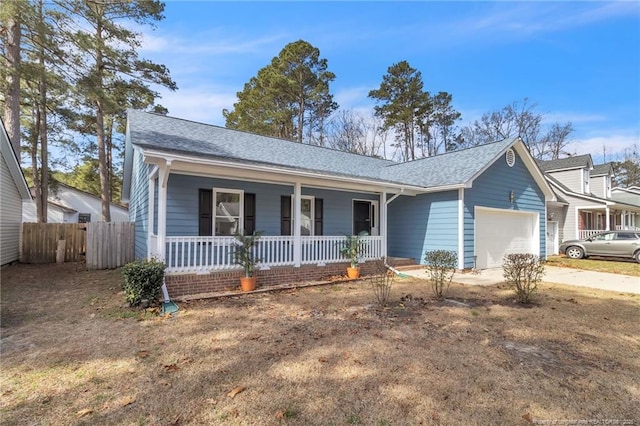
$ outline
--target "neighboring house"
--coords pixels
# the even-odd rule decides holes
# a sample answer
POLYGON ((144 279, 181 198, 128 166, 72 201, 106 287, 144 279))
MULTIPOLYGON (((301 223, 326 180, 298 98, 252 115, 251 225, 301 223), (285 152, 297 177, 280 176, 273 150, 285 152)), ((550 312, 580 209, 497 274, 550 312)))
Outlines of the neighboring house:
POLYGON ((593 165, 591 155, 587 154, 549 161, 537 161, 556 195, 556 201, 548 202, 548 238, 556 243, 548 243, 548 254, 557 253, 558 241, 586 238, 596 233, 609 230, 636 229, 640 224, 640 198, 627 197, 625 190, 620 188, 612 188, 614 173, 611 164, 593 165))
MULTIPOLYGON (((64 184, 56 181, 55 185, 50 185, 47 210, 47 223, 77 223, 98 222, 102 222, 102 206, 100 198, 92 194, 64 184)), ((115 203, 111 203, 110 210, 112 222, 122 222, 129 221, 128 208, 115 203)), ((22 222, 37 222, 37 216, 35 202, 26 200, 23 204, 23 209, 22 222)))
POLYGON ((411 258, 422 263, 425 251, 439 249, 451 250, 458 254, 458 269, 498 267, 506 253, 525 252, 546 256, 546 202, 555 201, 553 192, 521 140, 516 138, 401 164, 389 161, 138 111, 129 111, 126 138, 123 191, 123 201, 128 202, 130 219, 136 223, 136 258, 157 257, 167 264, 167 285, 172 296, 208 292, 238 285, 229 254, 234 244, 232 234, 236 231, 264 231, 257 248, 261 269, 258 280, 265 286, 278 282, 295 282, 343 273, 344 261, 337 250, 345 235, 366 231, 364 261, 384 257, 411 258))
POLYGON ((0 118, 0 232, 0 266, 9 263, 19 260, 22 216, 22 201, 32 200, 18 160, 9 140, 4 124, 0 118))

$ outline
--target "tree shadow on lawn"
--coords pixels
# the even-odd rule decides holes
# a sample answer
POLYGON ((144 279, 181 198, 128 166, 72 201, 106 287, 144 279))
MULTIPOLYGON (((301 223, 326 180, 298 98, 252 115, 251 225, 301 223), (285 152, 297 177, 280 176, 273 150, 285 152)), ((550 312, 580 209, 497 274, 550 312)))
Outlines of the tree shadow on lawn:
MULTIPOLYGON (((19 293, 3 289, 3 319, 16 313, 4 312, 7 293, 25 310, 20 321, 3 325, 3 335, 28 334, 30 328, 50 330, 59 339, 42 339, 5 355, 3 343, 2 415, 4 424, 18 424, 31 421, 72 424, 144 423, 149 424, 346 424, 403 424, 500 423, 518 424, 526 413, 543 418, 618 418, 634 414, 629 398, 639 371, 638 360, 608 350, 617 343, 620 353, 633 353, 639 343, 620 322, 638 308, 637 298, 609 297, 559 287, 544 288, 538 306, 524 310, 507 302, 510 297, 504 289, 452 286, 451 299, 470 302, 471 308, 432 300, 428 287, 404 282, 392 290, 392 305, 385 309, 374 307, 372 290, 358 283, 185 303, 176 317, 156 320, 115 319, 84 303, 61 303, 56 311, 36 309, 31 301, 52 293, 50 286, 25 284, 19 293), (610 315, 606 326, 585 323, 589 318, 610 315), (226 394, 238 385, 247 388, 232 399, 226 394), (555 326, 538 326, 556 316, 555 326), (40 316, 28 316, 34 307, 40 316), (80 418, 82 409, 93 410, 80 418), (47 312, 55 318, 47 323, 47 312), (612 396, 603 402, 602 394, 612 396)), ((101 285, 81 287, 86 293, 62 280, 53 292, 63 299, 96 300, 117 305, 111 282, 117 275, 108 275, 101 285)), ((22 285, 3 274, 3 287, 22 285)))

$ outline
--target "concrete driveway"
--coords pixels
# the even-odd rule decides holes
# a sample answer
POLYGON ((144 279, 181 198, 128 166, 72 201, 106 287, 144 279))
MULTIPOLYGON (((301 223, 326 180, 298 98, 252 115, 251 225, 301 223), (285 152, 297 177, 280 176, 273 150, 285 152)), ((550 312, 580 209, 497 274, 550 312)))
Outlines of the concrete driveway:
MULTIPOLYGON (((545 266, 546 273, 542 281, 550 283, 555 283, 579 286, 619 292, 640 294, 640 277, 629 276, 616 274, 565 268, 552 266, 545 266)), ((472 285, 491 285, 504 282, 503 273, 501 268, 483 270, 478 274, 468 273, 456 273, 453 278, 453 282, 472 285)), ((410 270, 403 270, 402 273, 424 279, 428 279, 428 275, 424 268, 410 270)))

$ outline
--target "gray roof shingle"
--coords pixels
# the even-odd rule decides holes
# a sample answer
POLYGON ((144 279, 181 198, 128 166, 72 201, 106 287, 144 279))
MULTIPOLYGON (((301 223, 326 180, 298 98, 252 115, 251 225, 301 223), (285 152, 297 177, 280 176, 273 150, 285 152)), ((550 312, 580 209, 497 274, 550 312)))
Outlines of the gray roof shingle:
POLYGON ((517 138, 510 139, 418 160, 402 163, 293 142, 181 119, 133 110, 128 110, 129 134, 131 143, 140 147, 170 153, 179 153, 243 163, 259 164, 347 177, 423 187, 434 187, 465 184, 515 142, 517 138))
POLYGON ((586 155, 581 155, 569 157, 561 159, 543 161, 541 160, 537 160, 537 163, 541 170, 545 172, 549 171, 565 169, 569 169, 583 167, 589 168, 592 164, 592 162, 590 154, 584 154, 586 155))
POLYGON ((606 164, 594 165, 593 170, 591 170, 590 175, 592 177, 597 176, 608 175, 612 169, 612 164, 610 163, 604 163, 606 164))

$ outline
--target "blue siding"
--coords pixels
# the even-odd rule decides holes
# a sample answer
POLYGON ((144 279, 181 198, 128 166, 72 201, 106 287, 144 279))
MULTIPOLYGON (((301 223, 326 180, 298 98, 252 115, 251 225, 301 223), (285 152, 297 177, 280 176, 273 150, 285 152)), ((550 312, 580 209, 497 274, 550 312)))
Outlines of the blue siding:
POLYGON ((413 197, 407 196, 402 196, 391 202, 388 207, 388 255, 394 257, 408 257, 413 258, 419 263, 424 263, 424 255, 426 251, 442 249, 457 251, 458 219, 458 200, 457 191, 449 191, 440 193, 426 194, 413 197))
MULTIPOLYGON (((281 196, 289 196, 293 194, 293 186, 230 180, 175 174, 171 174, 168 181, 167 208, 167 236, 188 236, 198 235, 198 197, 199 189, 204 188, 208 189, 215 188, 237 189, 256 194, 256 229, 264 232, 264 235, 280 235, 280 204, 281 196)), ((377 195, 309 188, 302 188, 302 194, 322 198, 324 202, 324 235, 339 235, 352 232, 352 216, 351 211, 353 198, 378 200, 377 195)))
POLYGON ((472 188, 464 190, 464 247, 465 261, 464 266, 468 268, 473 267, 474 245, 474 211, 476 206, 522 211, 539 212, 540 250, 539 255, 544 257, 546 252, 546 223, 544 195, 529 172, 519 155, 516 154, 516 161, 514 167, 508 167, 503 155, 474 181, 472 188), (515 196, 515 201, 512 206, 509 200, 509 195, 512 190, 515 196))
POLYGON ((324 235, 337 235, 352 234, 353 226, 352 213, 353 199, 380 201, 380 196, 373 194, 366 194, 360 193, 309 188, 302 188, 302 195, 311 195, 317 198, 323 199, 324 209, 323 228, 324 226, 324 235))
POLYGON ((141 155, 138 151, 134 151, 131 182, 131 187, 129 205, 129 217, 130 221, 135 222, 135 257, 139 259, 147 257, 148 216, 149 209, 148 202, 148 197, 149 181, 148 177, 150 166, 144 163, 141 155))

